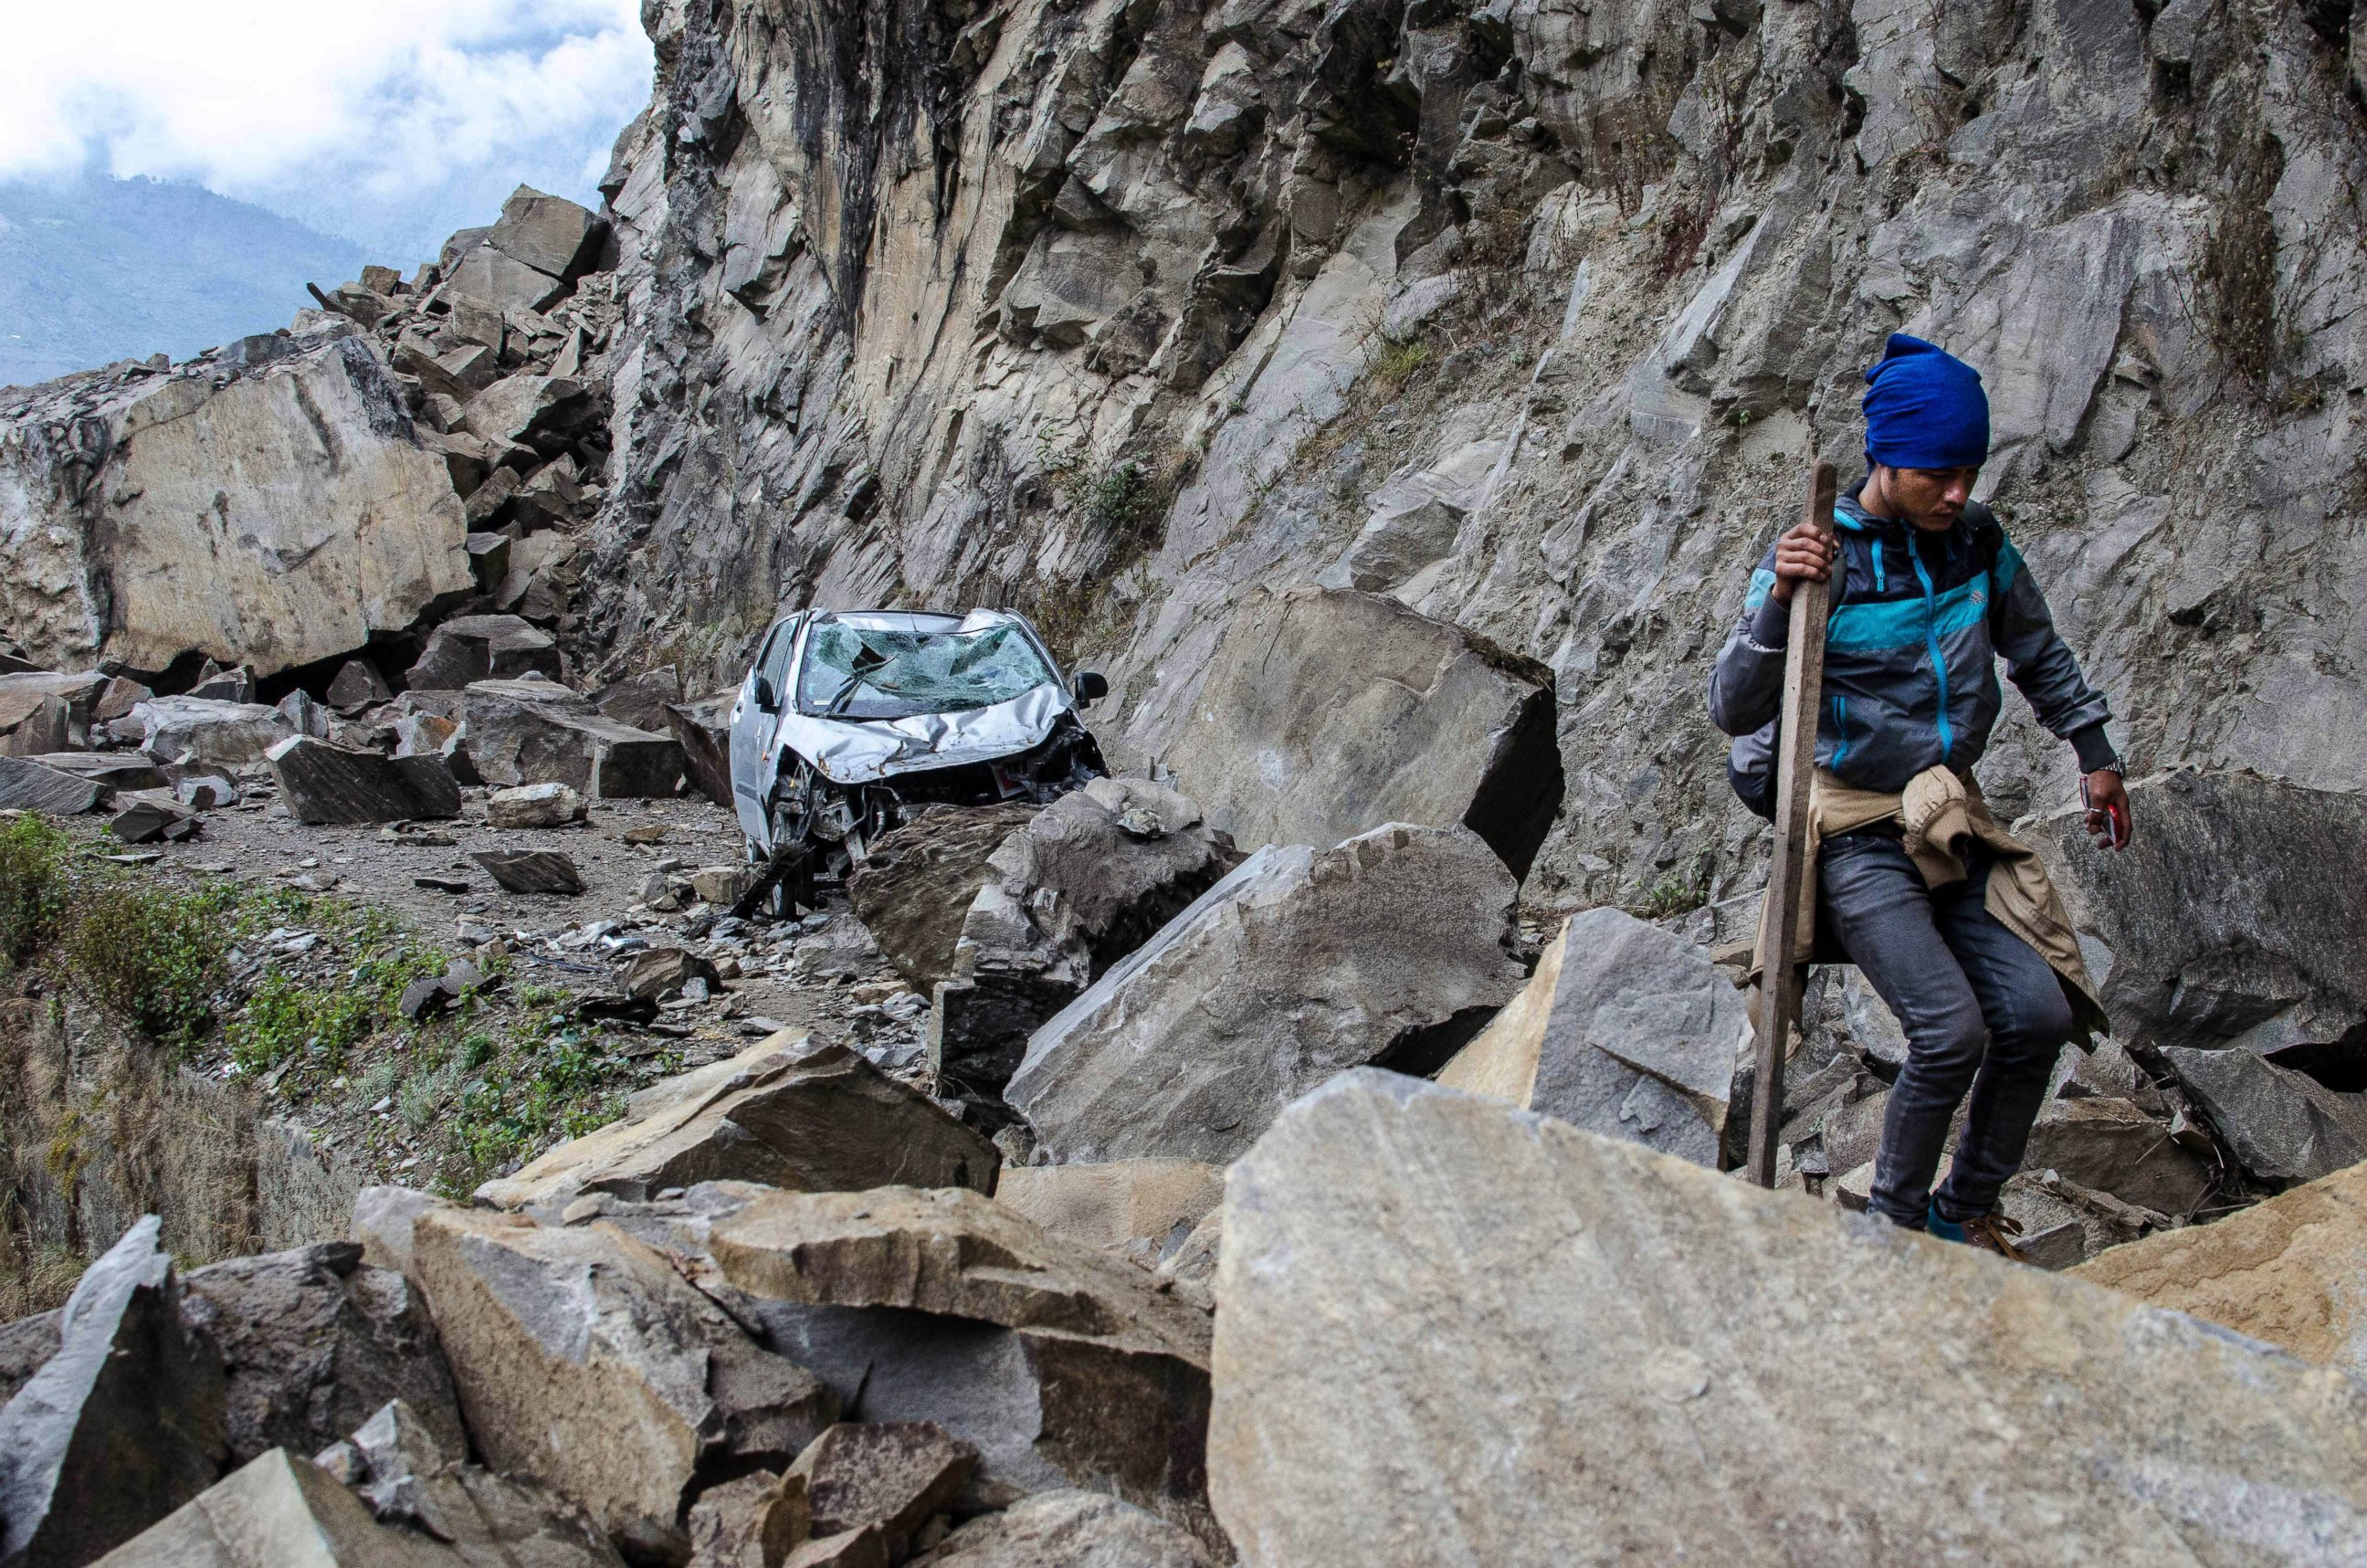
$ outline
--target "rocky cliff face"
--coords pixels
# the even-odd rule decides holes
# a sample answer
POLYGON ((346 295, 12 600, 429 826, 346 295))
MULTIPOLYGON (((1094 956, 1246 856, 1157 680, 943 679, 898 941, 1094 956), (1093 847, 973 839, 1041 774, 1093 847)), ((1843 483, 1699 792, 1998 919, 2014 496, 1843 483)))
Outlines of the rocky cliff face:
MULTIPOLYGON (((787 0, 672 0, 649 6, 660 81, 608 176, 627 316, 609 352, 616 460, 599 528, 592 629, 616 670, 677 658, 734 667, 776 603, 1017 601, 1116 684, 1104 733, 1126 763, 1165 758, 1183 735, 1209 653, 1251 588, 1317 580, 1385 592, 1553 667, 1569 797, 1531 878, 1530 897, 1575 904, 1677 881, 1714 897, 1757 878, 1759 837, 1728 799, 1699 693, 1750 558, 1795 511, 1806 457, 1856 458, 1858 374, 1894 328, 1938 338, 1984 369, 1998 441, 1983 486, 2042 578, 2137 764, 2242 765, 2339 790, 2362 782, 2367 551, 2358 533, 2365 121, 2348 90, 2342 9, 2262 0, 2049 0, 1946 6, 1885 0, 1501 0, 1469 7, 1417 0, 993 0, 858 7, 787 0)), ((1992 795, 2019 810, 2064 799, 2071 760, 2016 705, 1987 769, 1992 795)))

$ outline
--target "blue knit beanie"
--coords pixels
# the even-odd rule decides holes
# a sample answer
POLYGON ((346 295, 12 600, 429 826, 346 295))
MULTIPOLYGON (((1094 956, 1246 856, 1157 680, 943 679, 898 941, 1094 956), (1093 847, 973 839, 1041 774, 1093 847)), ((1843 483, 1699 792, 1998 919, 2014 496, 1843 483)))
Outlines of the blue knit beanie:
POLYGON ((1862 403, 1867 422, 1866 450, 1870 461, 1897 468, 1941 469, 1977 466, 1987 459, 1989 438, 1988 405, 1978 371, 1932 343, 1902 334, 1891 334, 1883 360, 1864 372, 1869 388, 1862 403))

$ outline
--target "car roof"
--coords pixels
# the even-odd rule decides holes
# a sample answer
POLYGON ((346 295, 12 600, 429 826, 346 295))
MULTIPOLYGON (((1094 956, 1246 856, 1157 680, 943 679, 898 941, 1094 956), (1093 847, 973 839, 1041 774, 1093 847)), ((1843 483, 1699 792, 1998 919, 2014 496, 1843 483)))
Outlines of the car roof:
POLYGON ((995 623, 1014 622, 1017 618, 1005 611, 980 608, 966 616, 944 612, 872 609, 813 611, 816 619, 828 618, 864 631, 922 632, 941 632, 956 629, 975 619, 995 623))

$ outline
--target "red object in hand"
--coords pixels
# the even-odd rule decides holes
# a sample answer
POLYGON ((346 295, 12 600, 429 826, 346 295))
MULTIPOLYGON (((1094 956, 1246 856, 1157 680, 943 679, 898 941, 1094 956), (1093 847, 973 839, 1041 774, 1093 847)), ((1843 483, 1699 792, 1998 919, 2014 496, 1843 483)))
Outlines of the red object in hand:
POLYGON ((2088 824, 2091 831, 2100 828, 2104 830, 2106 847, 2116 850, 2125 846, 2130 837, 2131 823, 2125 797, 2100 808, 2093 802, 2087 778, 2083 776, 2080 781, 2082 799, 2088 824))

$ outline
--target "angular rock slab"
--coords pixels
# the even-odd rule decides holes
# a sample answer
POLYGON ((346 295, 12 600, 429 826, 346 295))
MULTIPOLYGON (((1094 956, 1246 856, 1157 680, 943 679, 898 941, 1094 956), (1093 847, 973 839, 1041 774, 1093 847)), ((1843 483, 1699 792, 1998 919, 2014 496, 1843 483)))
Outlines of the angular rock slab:
POLYGON ((1269 846, 1254 854, 1035 1034, 1004 1096, 1064 1163, 1166 1155, 1225 1165, 1249 1146, 1284 1106, 1335 1072, 1379 1061, 1430 1070, 1512 994, 1524 976, 1510 952, 1515 884, 1497 856, 1471 832, 1393 824, 1326 850, 1269 846))
POLYGON ((978 1463, 979 1452, 929 1421, 886 1423, 843 1423, 825 1431, 796 1460, 787 1475, 804 1484, 814 1534, 826 1536, 870 1527, 878 1528, 892 1559, 907 1557, 912 1537, 932 1516, 951 1506, 978 1463))
POLYGON ((35 811, 56 814, 80 814, 99 809, 108 800, 109 790, 97 781, 26 758, 0 756, 0 808, 35 811))
POLYGON ((991 1194, 1000 1165, 1000 1152, 985 1138, 844 1046, 810 1042, 801 1033, 783 1030, 734 1057, 652 1085, 634 1096, 625 1119, 548 1151, 513 1176, 486 1182, 474 1196, 502 1208, 561 1204, 581 1192, 603 1192, 635 1200, 704 1181, 738 1180, 796 1191, 854 1190, 889 1185, 973 1186, 991 1194))
POLYGON ((226 1440, 233 1461, 247 1461, 276 1447, 311 1454, 348 1435, 391 1400, 402 1400, 444 1449, 459 1454, 467 1449, 451 1377, 428 1312, 399 1272, 360 1265, 362 1246, 352 1242, 334 1242, 209 1265, 184 1277, 183 1319, 221 1351, 225 1366, 226 1440))
POLYGON ((515 616, 493 614, 456 618, 436 627, 405 677, 409 690, 461 690, 481 680, 511 680, 539 673, 556 684, 563 679, 562 658, 554 638, 515 616))
POLYGON ((999 1513, 983 1516, 962 1525, 936 1548, 912 1560, 912 1568, 1208 1568, 1212 1559, 1191 1535, 1154 1515, 1097 1492, 1063 1490, 1036 1494, 999 1513))
POLYGON ((2237 1046, 2259 1053, 2336 1041, 2367 1023, 2367 948, 2355 935, 2367 927, 2367 796, 2313 790, 2244 772, 2175 771, 2139 780, 2130 788, 2138 833, 2123 851, 2095 849, 2076 811, 2044 819, 2030 830, 2080 932, 2117 1038, 2134 1048, 2237 1046))
POLYGON ((2108 1249, 2076 1268, 2077 1276, 2157 1305, 2194 1315, 2367 1381, 2367 1165, 2359 1165, 2206 1225, 2178 1228, 2108 1249))
POLYGON ((785 1466, 837 1415, 831 1391, 798 1366, 762 1349, 654 1251, 604 1225, 543 1228, 519 1217, 436 1207, 418 1213, 412 1231, 412 1271, 430 1304, 459 1387, 469 1432, 493 1470, 525 1472, 580 1506, 629 1554, 687 1552, 679 1517, 701 1466, 785 1466))
POLYGON ((163 762, 189 762, 210 767, 235 767, 262 760, 271 748, 294 734, 294 728, 277 709, 259 705, 187 697, 158 697, 136 704, 130 721, 143 727, 142 748, 152 756, 163 762))
POLYGON ((927 809, 879 838, 847 880, 848 904, 897 970, 922 994, 953 975, 954 952, 971 903, 989 876, 988 859, 1010 835, 1032 820, 1040 808, 1024 803, 972 808, 927 809))
POLYGON ((533 894, 581 895, 588 887, 571 856, 556 850, 489 850, 473 852, 472 856, 506 892, 533 894))
POLYGON ((432 1538, 380 1525, 363 1503, 320 1467, 277 1448, 247 1464, 136 1538, 98 1560, 103 1568, 474 1568, 474 1560, 432 1538))
POLYGON ((1229 1176, 1209 1448, 1212 1499, 1245 1564, 1552 1564, 1686 1561, 1738 1565, 1857 1562, 2338 1564, 2367 1552, 2367 1386, 2175 1312, 1727 1177, 1472 1096, 1388 1074, 1344 1074, 1293 1108, 1229 1176))
POLYGON ((1141 1159, 1104 1164, 1009 1167, 1002 1172, 994 1195, 996 1201, 1056 1234, 1096 1248, 1125 1247, 1131 1242, 1149 1242, 1161 1250, 1172 1239, 1179 1241, 1222 1201, 1224 1180, 1221 1169, 1195 1160, 1141 1159))
POLYGON ((386 756, 376 752, 353 750, 299 734, 276 744, 265 755, 285 803, 295 819, 308 824, 355 825, 404 820, 447 819, 460 815, 461 796, 449 767, 440 756, 386 756))
POLYGON ((0 1561, 30 1568, 85 1563, 139 1533, 214 1483, 224 1451, 222 1363, 210 1344, 187 1333, 178 1310, 179 1288, 169 1256, 156 1243, 161 1221, 153 1214, 139 1221, 85 1272, 62 1310, 59 1348, 0 1410, 0 1561))
POLYGON ((520 679, 479 681, 467 689, 464 705, 468 756, 485 783, 504 788, 556 781, 591 799, 672 797, 685 769, 680 747, 671 736, 638 731, 599 714, 584 698, 554 682, 520 679))
POLYGON ((1624 1138, 1715 1169, 1726 1127, 1728 1094, 1749 1031, 1747 999, 1704 949, 1672 933, 1607 905, 1574 915, 1542 957, 1528 987, 1439 1074, 1440 1083, 1505 1100, 1610 1137, 1624 1138))
POLYGON ((1391 822, 1467 826, 1485 839, 1517 876, 1524 876, 1560 807, 1564 789, 1551 672, 1460 627, 1421 615, 1391 599, 1348 590, 1303 587, 1278 594, 1260 589, 1245 601, 1220 642, 1185 729, 1166 753, 1181 789, 1203 804, 1211 824, 1243 845, 1331 844, 1391 822))
POLYGON ((934 992, 928 1037, 931 1061, 946 1091, 997 1095, 1018 1065, 1028 1038, 1116 962, 1136 950, 1241 860, 1228 839, 1205 825, 1199 806, 1177 792, 1148 780, 1102 778, 1047 806, 991 852, 984 879, 963 918, 948 980, 934 992))
POLYGON ((2330 1090, 2305 1074, 2279 1066, 2242 1048, 2213 1051, 2171 1047, 2162 1052, 2179 1080, 2248 1172, 2263 1181, 2311 1181, 2367 1159, 2367 1095, 2330 1090))
POLYGON ((841 1388, 864 1420, 934 1421, 981 1451, 980 1482, 1030 1492, 1079 1484, 1111 1492, 1217 1542, 1205 1492, 1206 1316, 1130 1264, 1047 1233, 974 1192, 893 1187, 850 1194, 786 1194, 726 1183, 690 1189, 671 1218, 652 1204, 646 1221, 667 1228, 673 1251, 703 1255, 702 1288, 732 1299, 736 1315, 763 1324, 772 1346, 841 1388))

